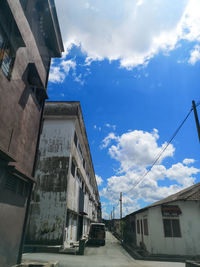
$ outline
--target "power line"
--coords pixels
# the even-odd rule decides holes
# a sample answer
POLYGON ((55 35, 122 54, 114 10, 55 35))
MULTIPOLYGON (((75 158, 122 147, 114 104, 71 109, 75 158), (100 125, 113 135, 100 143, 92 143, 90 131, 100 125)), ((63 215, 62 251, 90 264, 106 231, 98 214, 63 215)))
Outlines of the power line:
MULTIPOLYGON (((153 163, 148 171, 146 171, 146 172, 141 179, 139 179, 136 183, 131 189, 126 192, 123 192, 127 194, 128 193, 133 189, 139 184, 143 181, 143 180, 148 174, 161 157, 162 155, 165 151, 176 136, 188 118, 193 110, 193 107, 192 107, 184 119, 176 130, 172 136, 169 140, 167 144, 158 155, 154 162, 153 163)), ((113 208, 117 207, 118 206, 120 201, 116 204, 115 204, 113 208)), ((194 106, 198 107, 200 105, 200 101, 194 106)))
MULTIPOLYGON (((148 171, 146 171, 146 172, 141 179, 136 182, 136 183, 131 189, 126 192, 126 194, 130 192, 133 189, 139 184, 140 184, 147 175, 152 169, 154 166, 158 161, 161 157, 162 155, 168 147, 178 133, 184 124, 186 120, 187 120, 193 109, 192 107, 184 119, 176 130, 172 136, 169 140, 167 144, 163 149, 158 155, 154 162, 153 163, 148 171)), ((196 107, 200 105, 200 100, 196 105, 196 107)))

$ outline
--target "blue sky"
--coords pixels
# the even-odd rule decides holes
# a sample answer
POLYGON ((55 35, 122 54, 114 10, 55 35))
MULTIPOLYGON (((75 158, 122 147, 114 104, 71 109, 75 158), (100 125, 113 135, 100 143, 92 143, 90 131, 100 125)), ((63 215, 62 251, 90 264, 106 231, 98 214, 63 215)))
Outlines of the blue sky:
POLYGON ((200 149, 193 112, 190 116, 161 159, 148 175, 142 180, 145 173, 189 111, 192 105, 192 100, 199 101, 199 91, 200 77, 199 73, 200 61, 200 17, 197 11, 200 6, 197 0, 183 1, 178 0, 165 2, 156 0, 120 1, 89 1, 77 0, 76 5, 71 1, 57 0, 56 3, 65 49, 62 59, 54 59, 52 63, 48 90, 49 100, 80 101, 87 131, 93 162, 99 185, 104 217, 108 217, 113 206, 116 206, 116 216, 119 216, 119 193, 123 191, 123 216, 148 204, 165 197, 195 183, 200 181, 200 168, 199 153, 200 149), (142 181, 138 186, 134 186, 138 180, 142 181))

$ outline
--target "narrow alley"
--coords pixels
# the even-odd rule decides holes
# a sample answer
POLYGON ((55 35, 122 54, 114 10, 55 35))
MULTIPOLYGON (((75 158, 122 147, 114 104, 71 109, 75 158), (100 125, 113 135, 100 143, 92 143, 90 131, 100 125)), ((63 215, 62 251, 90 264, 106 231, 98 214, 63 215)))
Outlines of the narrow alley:
POLYGON ((84 256, 66 255, 61 254, 45 253, 28 253, 23 255, 23 261, 31 261, 58 262, 60 267, 79 267, 77 266, 86 267, 101 267, 105 266, 114 267, 146 267, 150 266, 155 267, 168 267, 166 266, 175 267, 182 267, 186 265, 183 263, 161 262, 144 261, 134 260, 124 249, 119 242, 110 232, 106 232, 106 245, 98 247, 86 247, 84 256))

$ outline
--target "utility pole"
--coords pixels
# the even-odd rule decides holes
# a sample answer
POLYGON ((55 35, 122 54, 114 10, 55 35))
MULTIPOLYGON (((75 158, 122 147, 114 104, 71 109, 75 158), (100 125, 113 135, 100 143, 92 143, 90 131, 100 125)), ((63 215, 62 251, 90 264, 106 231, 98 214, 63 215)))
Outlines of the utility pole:
POLYGON ((119 198, 120 204, 120 219, 122 219, 122 192, 120 192, 120 200, 119 198))
POLYGON ((112 210, 111 212, 111 221, 112 219, 112 210))
POLYGON ((200 128, 198 116, 197 112, 196 107, 195 101, 193 99, 192 104, 194 113, 196 124, 198 134, 199 140, 200 143, 200 128))
POLYGON ((115 207, 113 207, 113 219, 115 219, 115 207))

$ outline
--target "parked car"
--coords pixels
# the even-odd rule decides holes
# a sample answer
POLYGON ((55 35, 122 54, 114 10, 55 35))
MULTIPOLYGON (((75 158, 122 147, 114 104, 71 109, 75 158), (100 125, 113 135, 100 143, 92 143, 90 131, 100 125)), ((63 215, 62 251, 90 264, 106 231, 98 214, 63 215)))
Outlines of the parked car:
POLYGON ((91 223, 90 226, 89 234, 88 238, 88 242, 89 244, 102 245, 104 246, 105 244, 105 224, 101 223, 91 223))

